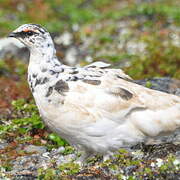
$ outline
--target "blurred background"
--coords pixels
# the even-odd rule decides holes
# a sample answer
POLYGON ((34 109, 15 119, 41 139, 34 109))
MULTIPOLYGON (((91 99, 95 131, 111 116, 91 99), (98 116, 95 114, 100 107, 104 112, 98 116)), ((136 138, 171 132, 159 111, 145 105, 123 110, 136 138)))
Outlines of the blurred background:
MULTIPOLYGON (((122 69, 135 80, 142 80, 147 78, 164 77, 162 86, 172 79, 176 79, 180 86, 180 54, 180 0, 0 0, 0 146, 6 149, 0 151, 0 165, 8 171, 13 169, 11 162, 19 156, 23 156, 25 145, 32 144, 46 146, 48 150, 56 147, 68 145, 67 143, 59 137, 52 133, 48 132, 41 120, 26 81, 29 52, 20 42, 12 38, 5 38, 8 34, 19 26, 25 23, 35 23, 43 25, 51 34, 55 43, 58 57, 62 62, 71 66, 82 66, 97 61, 103 61, 112 64, 113 67, 122 69), (18 148, 23 151, 19 152, 18 148)), ((145 85, 150 87, 151 83, 144 81, 145 85)), ((70 152, 71 148, 67 147, 65 152, 70 152)))

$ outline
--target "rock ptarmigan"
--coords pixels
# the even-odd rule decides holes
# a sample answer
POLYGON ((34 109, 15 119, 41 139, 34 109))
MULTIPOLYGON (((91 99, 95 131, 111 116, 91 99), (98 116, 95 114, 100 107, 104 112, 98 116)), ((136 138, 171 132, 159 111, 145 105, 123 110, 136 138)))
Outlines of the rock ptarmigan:
POLYGON ((80 156, 82 161, 90 155, 95 154, 100 154, 105 155, 117 150, 122 147, 126 148, 141 142, 146 142, 148 138, 157 137, 170 132, 174 131, 180 127, 180 97, 149 89, 131 82, 131 78, 119 69, 110 69, 108 64, 100 62, 93 63, 87 66, 80 68, 72 67, 64 65, 57 59, 53 41, 48 31, 39 25, 35 24, 24 24, 9 34, 9 37, 13 37, 19 40, 29 48, 30 52, 30 60, 28 70, 28 82, 34 97, 40 113, 44 121, 51 129, 64 138, 72 145, 83 151, 84 155, 80 156))

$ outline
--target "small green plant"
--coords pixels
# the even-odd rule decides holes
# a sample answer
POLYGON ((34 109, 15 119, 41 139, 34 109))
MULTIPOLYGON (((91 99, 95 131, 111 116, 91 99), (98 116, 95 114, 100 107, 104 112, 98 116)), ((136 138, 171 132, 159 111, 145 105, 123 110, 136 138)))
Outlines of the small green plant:
POLYGON ((56 175, 56 170, 52 168, 51 168, 44 170, 43 168, 39 168, 38 171, 38 180, 56 180, 58 177, 57 173, 56 175))
POLYGON ((9 134, 14 137, 14 141, 18 140, 19 141, 24 142, 32 140, 31 133, 33 131, 40 129, 44 129, 44 125, 39 115, 37 108, 33 102, 31 102, 27 103, 25 99, 18 99, 20 100, 12 101, 13 110, 12 111, 11 119, 3 120, 3 122, 0 126, 0 138, 5 139, 9 139, 9 134))
POLYGON ((72 162, 73 163, 67 163, 63 164, 58 167, 57 166, 53 168, 50 168, 46 169, 40 168, 38 170, 38 180, 54 180, 65 179, 69 179, 68 176, 74 175, 80 171, 80 169, 79 165, 72 162))
POLYGON ((147 81, 145 86, 148 88, 151 88, 152 87, 152 83, 149 81, 147 81))
POLYGON ((165 45, 164 41, 165 41, 164 37, 157 33, 153 33, 153 34, 147 36, 143 36, 141 37, 143 42, 147 43, 146 50, 146 54, 140 54, 132 59, 131 66, 125 68, 125 72, 135 79, 140 79, 154 77, 163 77, 168 76, 173 77, 179 79, 180 77, 180 71, 177 67, 179 63, 180 53, 178 47, 173 45, 172 41, 168 40, 165 45))
POLYGON ((13 107, 18 111, 25 115, 24 117, 20 118, 16 118, 12 120, 12 122, 15 126, 19 127, 20 133, 22 130, 23 134, 24 132, 28 132, 33 129, 43 129, 44 127, 44 125, 39 115, 38 110, 35 104, 33 103, 26 103, 24 99, 18 99, 20 100, 14 101, 12 103, 13 107))
POLYGON ((66 163, 64 164, 63 164, 59 166, 59 170, 65 175, 72 175, 78 173, 80 169, 80 166, 78 164, 74 163, 66 163))
POLYGON ((64 146, 68 144, 67 142, 56 134, 54 133, 50 133, 52 134, 49 134, 48 138, 58 145, 59 146, 64 146))

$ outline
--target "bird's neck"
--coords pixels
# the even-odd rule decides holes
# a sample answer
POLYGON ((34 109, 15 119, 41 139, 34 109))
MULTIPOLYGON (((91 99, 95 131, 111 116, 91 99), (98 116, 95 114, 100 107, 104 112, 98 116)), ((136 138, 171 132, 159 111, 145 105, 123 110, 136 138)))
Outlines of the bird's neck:
POLYGON ((39 78, 45 76, 51 76, 50 72, 54 72, 57 68, 57 71, 61 71, 61 68, 63 65, 58 59, 56 55, 56 51, 54 47, 53 43, 50 43, 42 45, 42 47, 34 48, 35 49, 30 49, 30 59, 28 69, 28 75, 32 75, 34 74, 39 76, 39 78))
MULTIPOLYGON (((38 88, 42 86, 39 85, 47 85, 54 80, 57 75, 62 72, 62 69, 64 65, 58 60, 54 46, 53 45, 51 46, 39 48, 33 49, 35 50, 30 49, 30 59, 28 69, 28 82, 30 86, 32 93, 36 92, 38 88)), ((40 90, 42 90, 41 87, 40 90)))
POLYGON ((30 49, 30 60, 29 65, 32 66, 39 66, 39 69, 42 65, 43 66, 47 68, 49 67, 50 68, 54 67, 56 65, 60 65, 58 66, 62 65, 60 61, 57 59, 56 52, 54 45, 52 41, 53 40, 48 40, 50 41, 45 42, 41 45, 40 45, 37 47, 30 49))
POLYGON ((42 62, 42 60, 44 61, 48 61, 54 59, 52 58, 56 57, 56 51, 54 45, 52 41, 49 41, 45 42, 37 47, 30 48, 30 62, 33 61, 33 62, 38 64, 42 62))

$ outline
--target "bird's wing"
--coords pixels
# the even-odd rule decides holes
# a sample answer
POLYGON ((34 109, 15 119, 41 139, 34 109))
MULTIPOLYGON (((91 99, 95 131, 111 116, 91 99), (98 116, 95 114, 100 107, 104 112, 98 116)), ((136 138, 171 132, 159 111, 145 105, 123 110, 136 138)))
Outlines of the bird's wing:
POLYGON ((171 131, 175 129, 180 126, 180 98, 175 96, 148 89, 139 85, 130 82, 125 80, 121 76, 121 70, 120 72, 120 76, 116 76, 118 71, 112 70, 108 70, 106 73, 99 77, 94 77, 89 78, 88 76, 81 80, 73 82, 68 82, 69 89, 66 93, 65 102, 65 106, 72 112, 76 111, 78 113, 74 113, 74 117, 79 116, 69 124, 73 125, 73 123, 81 125, 85 124, 89 129, 89 133, 93 135, 93 129, 96 128, 96 134, 98 136, 97 129, 99 129, 99 135, 102 135, 109 127, 114 128, 123 124, 129 121, 134 126, 142 132, 150 136, 155 136, 162 132, 167 131, 171 131), (101 128, 97 127, 102 126, 101 128))
POLYGON ((80 70, 79 74, 84 74, 82 75, 86 76, 90 75, 93 79, 93 74, 94 76, 98 75, 101 76, 107 74, 113 76, 117 76, 115 77, 121 78, 125 80, 132 81, 132 78, 126 74, 124 72, 122 69, 108 69, 107 67, 111 66, 109 65, 111 64, 107 64, 103 62, 98 61, 84 67, 85 68, 80 68, 80 70))
POLYGON ((111 64, 106 63, 99 61, 95 61, 97 62, 94 62, 86 66, 83 67, 86 68, 96 68, 94 67, 99 68, 106 68, 111 66, 111 64))

